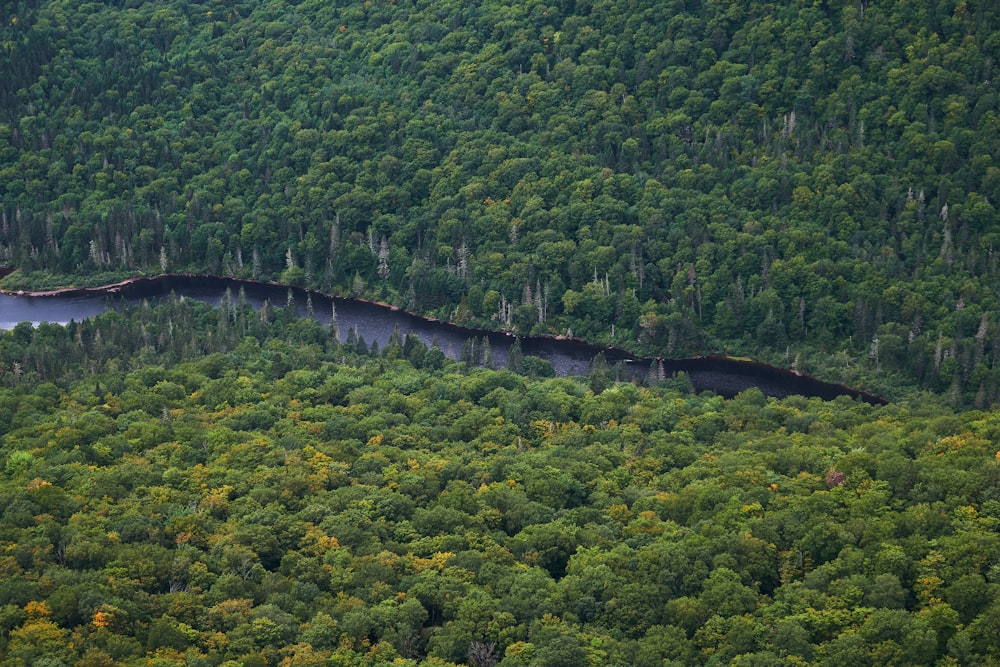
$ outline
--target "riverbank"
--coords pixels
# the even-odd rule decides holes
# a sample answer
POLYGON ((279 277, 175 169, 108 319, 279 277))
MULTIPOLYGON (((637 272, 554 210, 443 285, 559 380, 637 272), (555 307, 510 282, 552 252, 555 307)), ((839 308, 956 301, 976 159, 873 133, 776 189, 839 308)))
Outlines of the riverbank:
MULTIPOLYGON (((593 344, 578 339, 554 335, 518 336, 513 333, 470 327, 408 312, 396 306, 376 301, 338 296, 315 290, 273 282, 195 273, 172 273, 153 276, 138 276, 100 286, 67 288, 48 290, 0 290, 0 294, 39 300, 88 296, 118 296, 129 299, 139 299, 211 289, 221 293, 227 290, 251 290, 261 293, 261 299, 281 304, 289 292, 302 302, 329 301, 335 308, 353 304, 373 309, 370 313, 380 312, 406 318, 410 323, 419 323, 431 340, 438 336, 449 340, 461 350, 464 341, 479 339, 490 340, 493 347, 506 351, 516 340, 524 353, 543 358, 554 358, 560 355, 577 360, 567 372, 573 374, 586 373, 590 360, 602 355, 610 366, 623 365, 628 375, 619 379, 644 379, 650 371, 668 378, 684 372, 695 391, 710 390, 725 396, 733 396, 754 386, 769 396, 781 397, 798 394, 830 400, 839 396, 846 396, 875 404, 886 404, 882 397, 840 384, 826 382, 801 372, 780 368, 750 359, 709 355, 678 359, 636 356, 624 349, 593 344)), ((370 315, 370 320, 381 316, 370 315)))

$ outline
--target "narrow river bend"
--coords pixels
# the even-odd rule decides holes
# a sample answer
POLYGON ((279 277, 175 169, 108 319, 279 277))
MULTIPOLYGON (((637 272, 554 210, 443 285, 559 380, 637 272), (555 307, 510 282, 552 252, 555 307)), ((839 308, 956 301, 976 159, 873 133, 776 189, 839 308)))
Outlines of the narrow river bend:
MULTIPOLYGON (((151 278, 141 278, 99 288, 60 291, 51 293, 0 293, 0 329, 10 329, 21 321, 65 323, 95 316, 111 308, 174 295, 219 305, 227 296, 235 301, 241 297, 258 309, 267 301, 274 305, 286 306, 290 293, 300 316, 311 316, 329 327, 335 315, 341 340, 345 341, 351 328, 369 344, 375 340, 383 348, 396 328, 404 335, 415 334, 428 346, 438 345, 448 357, 458 359, 468 340, 489 338, 494 367, 503 368, 515 337, 496 332, 470 329, 421 317, 380 304, 336 297, 295 287, 235 279, 195 275, 170 275, 151 278)), ((643 378, 654 364, 667 375, 685 371, 696 391, 711 390, 728 397, 756 386, 766 395, 780 397, 796 394, 831 399, 844 395, 878 404, 886 401, 869 393, 822 381, 809 376, 755 362, 721 357, 697 357, 686 359, 645 359, 631 357, 626 350, 594 346, 575 340, 528 336, 519 338, 523 354, 536 356, 551 362, 558 376, 589 374, 596 354, 603 352, 608 364, 620 366, 626 376, 620 379, 643 378)))

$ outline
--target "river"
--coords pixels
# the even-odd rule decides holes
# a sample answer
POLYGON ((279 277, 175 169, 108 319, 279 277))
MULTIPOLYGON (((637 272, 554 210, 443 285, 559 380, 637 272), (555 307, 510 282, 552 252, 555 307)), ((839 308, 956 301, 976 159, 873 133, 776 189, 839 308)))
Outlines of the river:
MULTIPOLYGON (((11 329, 20 322, 63 324, 95 316, 111 308, 171 297, 190 298, 218 306, 228 298, 236 302, 242 299, 259 309, 265 303, 285 307, 291 299, 301 317, 312 317, 329 327, 335 315, 340 339, 345 342, 352 330, 369 344, 376 342, 383 348, 397 329, 402 335, 415 334, 428 346, 437 345, 449 358, 458 359, 467 345, 482 346, 483 340, 488 339, 494 368, 505 367, 514 337, 503 333, 475 330, 424 318, 380 304, 334 297, 298 288, 216 277, 176 275, 127 282, 97 290, 79 290, 43 296, 0 293, 0 329, 11 329)), ((727 397, 754 386, 769 396, 781 397, 794 394, 831 399, 842 394, 874 403, 885 403, 880 397, 797 373, 759 363, 720 357, 698 357, 687 359, 634 359, 624 350, 592 346, 580 341, 543 337, 519 337, 522 353, 547 360, 559 376, 586 375, 591 372, 595 356, 601 353, 616 370, 621 380, 643 379, 653 364, 669 375, 684 371, 695 390, 711 390, 727 397)))

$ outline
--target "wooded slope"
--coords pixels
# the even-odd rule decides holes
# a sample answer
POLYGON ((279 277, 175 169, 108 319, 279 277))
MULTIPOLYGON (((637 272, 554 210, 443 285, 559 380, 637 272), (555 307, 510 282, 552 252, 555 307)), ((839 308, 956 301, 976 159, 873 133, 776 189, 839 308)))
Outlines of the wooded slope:
POLYGON ((668 383, 651 388, 619 383, 595 394, 582 379, 532 379, 503 370, 471 369, 406 340, 378 353, 333 343, 320 326, 276 310, 267 326, 247 308, 221 312, 189 301, 105 316, 74 327, 45 326, 0 333, 0 358, 25 361, 18 374, 0 376, 0 665, 363 665, 511 667, 525 665, 986 665, 1000 660, 1000 603, 997 580, 1000 418, 993 412, 956 412, 930 397, 912 405, 875 407, 846 400, 767 399, 754 390, 732 400, 688 393, 668 383), (41 382, 31 363, 37 350, 58 350, 63 366, 55 381, 41 382))
POLYGON ((7 284, 39 286, 174 269, 261 276, 385 299, 426 314, 524 330, 557 331, 664 355, 711 351, 747 354, 891 394, 893 387, 920 386, 947 393, 953 401, 987 406, 997 399, 997 268, 1000 132, 993 67, 1000 45, 996 5, 985 0, 928 2, 526 2, 216 2, 24 2, 0 12, 0 260, 23 268, 7 284))

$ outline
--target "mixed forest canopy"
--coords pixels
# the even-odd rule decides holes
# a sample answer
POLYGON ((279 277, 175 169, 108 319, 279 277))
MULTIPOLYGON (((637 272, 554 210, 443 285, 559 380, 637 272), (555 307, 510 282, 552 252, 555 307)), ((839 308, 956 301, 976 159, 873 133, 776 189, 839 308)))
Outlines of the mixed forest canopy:
POLYGON ((295 315, 294 302, 254 309, 237 297, 217 307, 177 298, 117 309, 90 320, 0 330, 0 667, 87 665, 506 667, 716 665, 987 665, 1000 663, 1000 412, 1000 282, 1000 102, 993 82, 1000 27, 996 2, 636 0, 631 2, 242 1, 98 2, 29 0, 0 4, 0 265, 18 267, 0 287, 35 289, 181 271, 274 281, 389 302, 425 315, 520 333, 571 334, 645 355, 740 354, 894 398, 888 405, 743 393, 731 400, 693 392, 683 376, 619 383, 608 364, 595 363, 589 377, 554 378, 551 364, 527 354, 501 369, 484 353, 449 360, 440 348, 398 331, 382 346, 295 315))
POLYGON ((81 2, 28 0, 0 7, 0 262, 20 267, 4 284, 25 287, 89 283, 140 273, 186 270, 271 279, 381 299, 424 314, 524 332, 567 333, 652 354, 743 353, 892 396, 907 387, 940 391, 956 404, 986 406, 1000 397, 998 294, 1000 121, 993 60, 1000 51, 1000 15, 991 1, 724 2, 688 0, 522 2, 277 2, 81 2))
POLYGON ((280 307, 265 312, 176 300, 66 325, 19 326, 0 337, 0 384, 0 665, 284 666, 575 667, 693 665, 990 665, 1000 660, 1000 453, 1000 413, 955 410, 933 395, 906 405, 873 406, 848 400, 767 399, 754 389, 732 400, 690 392, 670 381, 651 387, 610 383, 598 394, 585 378, 532 378, 505 370, 475 369, 407 336, 374 351, 360 339, 343 346, 320 325, 280 307))

